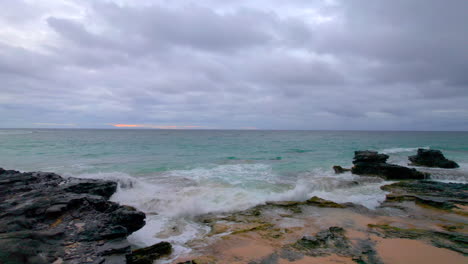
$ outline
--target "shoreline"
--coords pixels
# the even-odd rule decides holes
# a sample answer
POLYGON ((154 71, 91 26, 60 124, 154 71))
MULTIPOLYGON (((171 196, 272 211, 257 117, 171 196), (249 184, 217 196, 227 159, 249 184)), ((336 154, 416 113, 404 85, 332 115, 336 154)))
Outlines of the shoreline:
MULTIPOLYGON (((339 204, 316 197, 304 202, 290 201, 272 202, 242 211, 198 216, 196 220, 209 226, 211 231, 207 238, 190 242, 192 252, 184 256, 163 256, 157 263, 298 263, 410 263, 440 263, 441 259, 454 263, 464 263, 468 254, 466 247, 468 243, 467 217, 468 213, 467 184, 424 181, 402 181, 383 186, 382 189, 388 191, 387 199, 375 211, 352 203, 339 204), (330 230, 343 228, 340 234, 332 234, 330 230), (410 255, 401 253, 408 250, 414 253, 410 255), (333 241, 338 237, 341 241, 333 241)), ((47 239, 55 241, 49 248, 52 253, 49 257, 58 256, 49 263, 107 263, 111 260, 115 263, 127 263, 124 257, 132 252, 125 238, 130 233, 111 235, 105 241, 101 236, 93 250, 76 244, 94 243, 92 239, 78 238, 91 220, 84 214, 77 216, 65 225, 64 221, 78 207, 68 205, 60 210, 51 198, 46 204, 36 204, 34 208, 45 208, 45 218, 36 218, 35 228, 5 232, 5 228, 0 235, 0 245, 5 250, 6 241, 12 238, 23 240, 16 235, 29 229, 37 237, 54 234, 61 230, 63 240, 58 244, 56 238, 40 238, 42 244, 50 244, 47 239), (75 258, 78 252, 87 252, 87 259, 75 258), (64 249, 64 256, 59 256, 60 249, 64 249), (106 248, 107 252, 103 254, 101 248, 106 248), (81 223, 76 223, 75 219, 80 219, 81 223)), ((8 205, 20 191, 23 200, 25 191, 30 193, 34 187, 47 186, 47 192, 42 191, 33 198, 55 197, 53 188, 58 188, 74 198, 64 200, 62 191, 58 192, 61 196, 60 204, 78 200, 85 201, 96 200, 100 203, 109 204, 116 210, 105 212, 101 217, 100 222, 110 223, 105 217, 119 210, 141 217, 141 213, 127 206, 118 205, 107 200, 115 191, 116 183, 99 180, 77 179, 64 179, 54 173, 21 173, 14 171, 0 171, 2 188, 9 184, 15 188, 3 189, 1 193, 8 205), (6 175, 15 176, 8 179, 4 179, 6 175)), ((15 200, 8 212, 1 215, 0 222, 4 225, 21 200, 15 200)), ((135 231, 143 226, 142 221, 131 229, 135 231)), ((34 263, 28 260, 23 262, 9 262, 3 259, 4 263, 34 263)), ((131 218, 117 224, 134 223, 131 218)), ((93 212, 84 211, 94 217, 93 212)), ((93 232, 99 233, 97 227, 93 232)), ((37 258, 32 260, 41 263, 37 258)), ((43 253, 46 247, 40 249, 43 253)))
MULTIPOLYGON (((200 253, 181 258, 169 263, 195 263, 199 264, 216 263, 422 263, 440 263, 441 258, 449 263, 465 263, 467 254, 466 247, 468 242, 467 221, 468 210, 464 205, 459 209, 444 209, 448 204, 433 204, 432 201, 439 201, 444 198, 440 196, 420 202, 409 200, 410 193, 403 194, 397 183, 388 185, 395 188, 382 205, 374 211, 354 204, 338 204, 324 200, 318 203, 283 202, 264 205, 240 212, 213 215, 201 217, 199 221, 209 223, 212 228, 212 237, 219 236, 208 246, 201 246, 196 250, 200 253), (342 228, 343 232, 340 239, 336 240, 337 234, 326 236, 332 228, 342 228), (407 199, 394 199, 396 195, 407 199), (404 254, 410 251, 414 254, 404 254)), ((451 190, 455 187, 467 190, 467 184, 454 185, 445 183, 434 183, 441 188, 451 190)), ((416 185, 426 182, 414 181, 410 183, 416 185)))
MULTIPOLYGON (((54 173, 6 171, 0 168, 0 198, 5 201, 1 206, 0 225, 0 263, 129 263, 146 264, 158 259, 155 263, 209 264, 214 263, 366 263, 438 263, 442 260, 452 263, 465 263, 468 252, 468 220, 468 184, 435 182, 427 179, 429 175, 411 168, 385 163, 389 156, 371 151, 356 151, 352 169, 336 168, 336 173, 351 170, 364 179, 376 177, 394 181, 379 188, 387 194, 384 202, 372 209, 350 202, 338 203, 315 196, 305 201, 274 201, 252 207, 246 210, 204 214, 193 217, 193 221, 207 228, 208 232, 184 244, 191 251, 176 255, 170 243, 162 242, 145 248, 133 249, 126 237, 145 226, 145 214, 132 207, 108 201, 117 192, 117 183, 112 181, 71 178, 64 178, 54 173)), ((180 230, 176 227, 165 232, 166 238, 176 235, 180 230)))

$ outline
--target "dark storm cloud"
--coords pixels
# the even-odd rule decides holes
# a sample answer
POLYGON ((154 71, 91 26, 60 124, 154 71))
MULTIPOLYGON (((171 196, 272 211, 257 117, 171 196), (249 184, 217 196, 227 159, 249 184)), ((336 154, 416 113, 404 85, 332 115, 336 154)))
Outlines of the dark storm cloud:
POLYGON ((369 1, 241 1, 234 3, 226 1, 148 1, 138 4, 133 1, 121 5, 110 1, 44 1, 33 3, 9 0, 0 11, 0 94, 1 127, 29 127, 35 123, 74 124, 83 127, 106 127, 109 123, 199 126, 210 128, 234 128, 255 126, 261 128, 292 129, 468 129, 468 81, 466 72, 468 68, 467 1, 369 1))

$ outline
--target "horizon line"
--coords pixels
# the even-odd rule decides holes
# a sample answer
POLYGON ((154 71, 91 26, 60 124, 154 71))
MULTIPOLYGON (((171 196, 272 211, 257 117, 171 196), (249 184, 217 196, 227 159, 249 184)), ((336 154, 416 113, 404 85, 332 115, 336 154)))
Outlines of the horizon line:
POLYGON ((259 128, 253 129, 231 128, 186 128, 180 129, 164 128, 128 127, 124 127, 116 128, 118 127, 103 128, 81 127, 80 128, 74 127, 12 127, 8 127, 4 128, 0 127, 0 130, 5 129, 5 130, 16 129, 28 129, 32 130, 37 129, 45 130, 49 129, 50 130, 116 130, 114 131, 133 130, 137 131, 140 130, 147 130, 170 131, 198 131, 202 130, 207 131, 214 130, 221 131, 219 130, 230 131, 321 131, 325 132, 329 131, 342 132, 468 132, 468 130, 411 130, 403 129, 399 130, 393 129, 389 130, 379 129, 372 130, 358 129, 263 129, 259 128))

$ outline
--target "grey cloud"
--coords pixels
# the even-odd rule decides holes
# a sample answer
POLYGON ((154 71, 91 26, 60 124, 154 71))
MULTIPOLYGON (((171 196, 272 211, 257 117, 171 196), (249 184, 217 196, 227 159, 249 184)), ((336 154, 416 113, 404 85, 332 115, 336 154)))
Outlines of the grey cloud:
POLYGON ((330 5, 322 1, 242 1, 238 2, 198 1, 157 2, 149 6, 115 4, 108 1, 73 1, 87 12, 82 16, 60 15, 60 10, 49 10, 22 2, 11 6, 12 18, 2 23, 19 30, 20 17, 25 11, 39 14, 32 18, 51 36, 49 41, 37 42, 36 49, 29 49, 17 43, 2 43, 0 49, 0 96, 1 126, 30 126, 34 123, 72 123, 89 127, 107 127, 107 123, 130 123, 196 125, 217 128, 236 128, 250 126, 269 129, 468 129, 464 113, 468 110, 467 63, 468 59, 466 27, 468 20, 461 10, 467 10, 466 1, 453 1, 448 4, 435 1, 339 1, 337 5, 330 5), (313 22, 302 12, 308 8, 334 18, 327 22, 313 22))

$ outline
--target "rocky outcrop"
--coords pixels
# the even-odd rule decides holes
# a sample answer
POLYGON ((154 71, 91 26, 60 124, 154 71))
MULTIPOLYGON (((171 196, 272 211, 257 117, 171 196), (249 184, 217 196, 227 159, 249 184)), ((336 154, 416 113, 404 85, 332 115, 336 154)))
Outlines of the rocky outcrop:
POLYGON ((369 151, 355 151, 355 156, 353 162, 354 165, 351 171, 353 174, 371 176, 378 176, 388 180, 394 180, 417 179, 424 179, 428 177, 428 174, 420 172, 415 169, 413 169, 393 164, 386 163, 389 156, 384 154, 380 154, 375 151, 369 151))
POLYGON ((434 167, 445 168, 458 168, 459 166, 455 161, 449 160, 444 156, 440 150, 426 149, 418 149, 417 154, 417 155, 410 156, 408 157, 411 162, 411 165, 418 166, 434 167))
POLYGON ((346 231, 341 227, 333 226, 327 229, 319 231, 315 236, 305 236, 292 245, 292 248, 301 252, 305 253, 305 255, 317 257, 318 256, 325 256, 334 254, 342 256, 352 257, 352 260, 357 263, 367 263, 380 264, 384 263, 380 260, 375 251, 373 242, 369 240, 358 240, 357 243, 352 243, 346 236, 346 231))
POLYGON ((334 169, 335 174, 340 174, 346 172, 351 171, 351 169, 344 168, 340 166, 333 166, 333 171, 334 169))
POLYGON ((382 186, 381 189, 392 193, 387 195, 386 202, 414 201, 419 204, 445 210, 456 212, 456 209, 461 209, 456 206, 459 205, 468 205, 468 185, 460 183, 446 183, 430 181, 409 181, 405 182, 398 182, 393 184, 382 186))
POLYGON ((23 173, 17 171, 0 169, 0 237, 0 264, 33 263, 37 264, 46 263, 126 263, 125 255, 131 252, 130 245, 127 241, 126 237, 133 232, 141 228, 145 223, 145 214, 129 206, 122 206, 107 199, 116 191, 117 186, 115 182, 95 180, 73 179, 65 179, 54 173, 35 172, 23 173))

